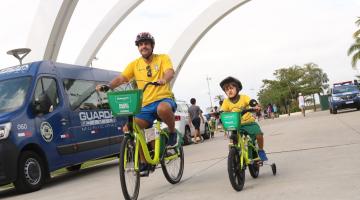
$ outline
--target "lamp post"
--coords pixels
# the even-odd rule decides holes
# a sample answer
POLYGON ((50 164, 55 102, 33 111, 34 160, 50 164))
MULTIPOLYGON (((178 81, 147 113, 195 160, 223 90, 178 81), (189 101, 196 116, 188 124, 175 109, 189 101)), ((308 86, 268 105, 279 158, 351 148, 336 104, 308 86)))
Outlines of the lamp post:
POLYGON ((15 49, 7 51, 8 56, 9 55, 12 55, 18 59, 20 63, 20 65, 22 65, 22 61, 24 57, 30 53, 31 49, 27 48, 17 48, 19 49, 15 49))
POLYGON ((208 93, 209 95, 211 108, 213 108, 212 100, 210 90, 209 82, 211 79, 211 77, 206 76, 206 78, 208 89, 208 93))

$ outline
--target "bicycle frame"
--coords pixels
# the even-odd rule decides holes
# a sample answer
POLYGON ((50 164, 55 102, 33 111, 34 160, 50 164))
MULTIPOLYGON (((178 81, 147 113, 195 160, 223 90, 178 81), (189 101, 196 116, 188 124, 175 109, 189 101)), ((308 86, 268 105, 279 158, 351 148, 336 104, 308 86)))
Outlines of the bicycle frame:
MULTIPOLYGON (((158 120, 155 124, 155 141, 154 156, 152 159, 151 157, 149 149, 145 138, 143 134, 143 130, 135 123, 133 122, 134 118, 133 117, 129 117, 129 125, 130 123, 133 131, 130 131, 135 135, 133 135, 135 139, 135 151, 134 166, 135 170, 139 170, 139 156, 137 156, 140 152, 140 144, 145 158, 148 164, 155 165, 159 164, 161 160, 160 155, 161 150, 160 147, 161 141, 161 137, 159 136, 163 135, 168 138, 168 133, 161 129, 161 124, 158 120)), ((174 159, 178 157, 178 153, 164 158, 166 160, 170 160, 174 159)), ((125 162, 128 159, 124 159, 125 162)), ((126 162, 125 165, 123 166, 126 166, 126 162)))
POLYGON ((258 152, 258 148, 251 142, 249 142, 250 138, 248 136, 244 136, 246 135, 240 133, 240 131, 236 131, 237 133, 237 139, 238 143, 236 144, 230 143, 229 146, 231 148, 233 147, 242 152, 240 155, 240 167, 242 168, 244 164, 247 165, 251 164, 252 162, 260 160, 259 158, 254 158, 256 159, 249 158, 249 146, 253 148, 256 152, 258 152), (245 164, 244 162, 245 160, 245 164), (245 145, 246 144, 248 145, 245 145))

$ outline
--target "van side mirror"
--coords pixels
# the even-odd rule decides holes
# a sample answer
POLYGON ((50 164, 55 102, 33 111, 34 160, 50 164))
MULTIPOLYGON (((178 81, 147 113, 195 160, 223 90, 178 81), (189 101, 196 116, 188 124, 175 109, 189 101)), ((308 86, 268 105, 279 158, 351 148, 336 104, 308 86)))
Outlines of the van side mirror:
POLYGON ((255 99, 251 99, 249 103, 250 107, 254 107, 258 104, 256 100, 255 99))
POLYGON ((33 102, 32 108, 33 106, 33 111, 37 114, 46 114, 50 112, 51 104, 50 98, 49 98, 47 94, 43 93, 37 97, 33 102))

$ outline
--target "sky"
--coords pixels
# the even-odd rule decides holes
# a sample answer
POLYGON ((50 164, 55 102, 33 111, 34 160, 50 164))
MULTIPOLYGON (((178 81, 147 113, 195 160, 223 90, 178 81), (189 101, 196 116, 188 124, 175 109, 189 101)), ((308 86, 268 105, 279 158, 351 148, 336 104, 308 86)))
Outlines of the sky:
MULTIPOLYGON (((214 106, 218 103, 214 101, 214 95, 224 95, 219 86, 219 81, 230 75, 239 78, 243 84, 243 93, 255 98, 262 85, 262 79, 274 79, 273 74, 276 69, 297 65, 301 66, 310 62, 316 63, 329 77, 330 83, 353 80, 358 71, 351 68, 351 57, 347 56, 347 50, 354 41, 351 34, 360 28, 355 25, 356 18, 360 16, 360 0, 253 0, 236 9, 211 28, 193 50, 184 64, 175 83, 173 90, 177 99, 188 101, 194 96, 203 110, 210 105, 210 98, 214 106)), ((151 32, 156 39, 155 53, 168 53, 178 38, 192 21, 216 0, 145 0, 121 23, 106 41, 96 56, 98 59, 93 61, 93 67, 122 71, 128 63, 139 56, 134 40, 137 33, 145 31, 151 32)), ((26 47, 31 26, 40 0, 2 0, 0 8, 0 23, 3 27, 0 33, 0 69, 19 64, 16 59, 6 54, 8 50, 16 48, 26 47)), ((58 57, 58 62, 73 64, 87 39, 100 21, 118 0, 94 0, 90 1, 80 0, 73 15, 64 38, 58 57)))

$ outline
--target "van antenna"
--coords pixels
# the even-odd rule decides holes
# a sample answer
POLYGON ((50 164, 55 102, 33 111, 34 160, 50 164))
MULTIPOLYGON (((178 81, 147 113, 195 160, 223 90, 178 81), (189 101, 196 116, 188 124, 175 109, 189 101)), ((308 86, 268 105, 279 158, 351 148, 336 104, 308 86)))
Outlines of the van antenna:
POLYGON ((22 65, 22 61, 24 57, 30 53, 31 49, 29 48, 19 48, 17 49, 13 49, 8 51, 7 53, 8 55, 12 55, 18 59, 20 63, 20 65, 22 65))

